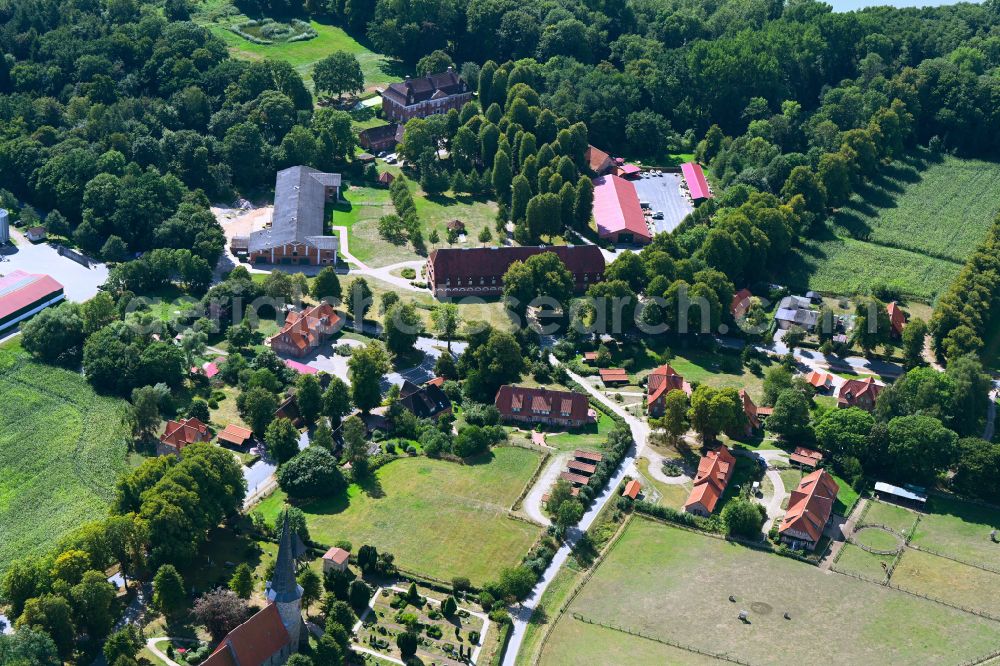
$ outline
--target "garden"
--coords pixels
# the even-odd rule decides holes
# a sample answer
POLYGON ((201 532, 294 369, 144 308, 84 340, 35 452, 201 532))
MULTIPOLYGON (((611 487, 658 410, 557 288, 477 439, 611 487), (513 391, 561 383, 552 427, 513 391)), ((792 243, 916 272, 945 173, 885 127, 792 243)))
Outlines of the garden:
MULTIPOLYGON (((446 581, 457 576, 467 576, 477 587, 495 576, 500 567, 517 565, 539 536, 540 528, 528 522, 511 517, 510 508, 534 474, 541 458, 537 452, 512 446, 494 448, 490 454, 464 464, 421 457, 397 459, 380 468, 364 485, 351 485, 346 495, 301 504, 313 540, 326 545, 345 539, 355 543, 366 543, 393 552, 399 568, 446 581)), ((285 502, 285 494, 277 491, 258 506, 267 521, 273 524, 285 502)))
POLYGON ((824 656, 831 663, 949 664, 986 655, 1000 643, 1000 623, 877 585, 844 576, 831 576, 805 563, 750 549, 724 540, 635 517, 564 614, 557 619, 542 654, 542 663, 579 663, 593 660, 595 654, 648 655, 650 663, 698 662, 704 655, 679 650, 677 646, 757 663, 799 663, 803 645, 816 645, 818 627, 824 636, 850 637, 824 656), (738 617, 743 610, 748 614, 745 622, 738 617))
POLYGON ((128 468, 128 444, 130 433, 126 423, 126 402, 97 395, 81 374, 36 362, 14 341, 0 347, 0 450, 0 572, 16 558, 44 551, 55 544, 62 536, 86 522, 104 518, 114 495, 114 488, 119 474, 128 468))
POLYGON ((401 658, 401 651, 397 642, 401 634, 411 633, 416 636, 416 655, 422 662, 448 666, 467 663, 476 657, 488 629, 488 621, 485 614, 458 606, 454 598, 435 599, 421 594, 414 585, 407 589, 396 587, 381 588, 372 600, 371 609, 364 618, 356 642, 366 648, 397 659, 401 658))

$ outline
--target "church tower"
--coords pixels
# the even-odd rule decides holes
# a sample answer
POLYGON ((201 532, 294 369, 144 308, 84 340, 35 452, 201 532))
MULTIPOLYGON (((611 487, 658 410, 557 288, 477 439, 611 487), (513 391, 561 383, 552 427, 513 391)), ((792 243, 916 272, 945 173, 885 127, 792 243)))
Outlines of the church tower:
POLYGON ((297 651, 302 637, 301 631, 303 624, 301 613, 301 600, 304 589, 296 582, 295 571, 296 541, 292 534, 286 511, 283 522, 276 563, 272 580, 267 583, 266 594, 268 601, 274 602, 284 625, 291 639, 291 645, 293 652, 297 651))

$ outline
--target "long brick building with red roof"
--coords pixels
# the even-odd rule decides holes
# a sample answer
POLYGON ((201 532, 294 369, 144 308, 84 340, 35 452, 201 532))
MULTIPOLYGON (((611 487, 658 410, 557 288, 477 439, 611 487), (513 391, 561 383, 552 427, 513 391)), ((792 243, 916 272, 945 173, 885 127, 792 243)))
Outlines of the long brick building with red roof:
POLYGON ((230 632, 201 666, 277 666, 286 662, 293 652, 290 637, 275 604, 271 603, 230 632))
POLYGON ((650 416, 655 418, 663 415, 665 407, 665 399, 668 393, 675 390, 679 390, 689 395, 692 393, 692 387, 668 363, 653 370, 648 376, 646 389, 647 393, 646 400, 647 411, 650 416))
POLYGON ((791 494, 787 510, 779 529, 780 540, 791 547, 812 550, 816 547, 830 518, 840 487, 824 469, 818 469, 802 478, 798 486, 791 494))
POLYGON ((193 417, 187 419, 175 420, 169 420, 157 447, 157 455, 180 454, 185 447, 194 443, 211 441, 213 435, 208 426, 197 418, 193 417))
POLYGON ((523 423, 557 425, 565 427, 578 427, 594 421, 595 417, 590 409, 587 397, 580 393, 568 391, 560 391, 543 388, 532 388, 514 385, 503 385, 497 392, 494 404, 505 421, 523 423))
POLYGON ((706 517, 710 516, 714 511, 734 473, 736 461, 733 455, 725 445, 721 445, 718 449, 707 452, 700 460, 692 491, 684 505, 684 510, 689 513, 706 517))

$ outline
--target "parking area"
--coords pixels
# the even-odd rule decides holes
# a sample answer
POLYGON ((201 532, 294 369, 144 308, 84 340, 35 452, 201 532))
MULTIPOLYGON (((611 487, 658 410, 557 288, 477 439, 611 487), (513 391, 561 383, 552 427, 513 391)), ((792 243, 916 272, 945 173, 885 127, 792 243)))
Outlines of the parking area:
POLYGON ((688 214, 693 211, 693 205, 681 189, 682 177, 680 173, 673 173, 645 171, 633 180, 636 191, 641 202, 647 202, 654 216, 652 221, 654 233, 670 232, 674 230, 688 214), (662 219, 654 219, 658 213, 662 213, 662 219))
POLYGON ((67 257, 60 255, 56 249, 44 242, 35 244, 30 243, 19 230, 11 226, 11 236, 16 245, 7 244, 0 248, 0 275, 5 275, 18 269, 33 274, 47 274, 63 285, 67 300, 75 302, 85 302, 97 294, 99 286, 104 284, 108 276, 108 269, 105 264, 93 263, 89 268, 67 257))

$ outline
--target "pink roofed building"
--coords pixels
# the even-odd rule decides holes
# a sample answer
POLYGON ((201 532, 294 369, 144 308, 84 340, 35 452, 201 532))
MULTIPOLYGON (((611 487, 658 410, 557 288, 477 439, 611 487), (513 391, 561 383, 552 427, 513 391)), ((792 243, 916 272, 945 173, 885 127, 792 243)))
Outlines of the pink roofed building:
POLYGON ((694 162, 681 164, 681 170, 691 196, 693 202, 697 203, 713 197, 709 187, 701 166, 694 162))
POLYGON ((310 374, 314 375, 320 372, 315 368, 297 361, 290 359, 285 359, 284 362, 287 367, 301 374, 310 374))
POLYGON ((609 239, 616 243, 626 243, 647 244, 653 239, 647 225, 634 184, 616 175, 608 175, 594 179, 594 192, 593 211, 598 230, 598 236, 609 239))

